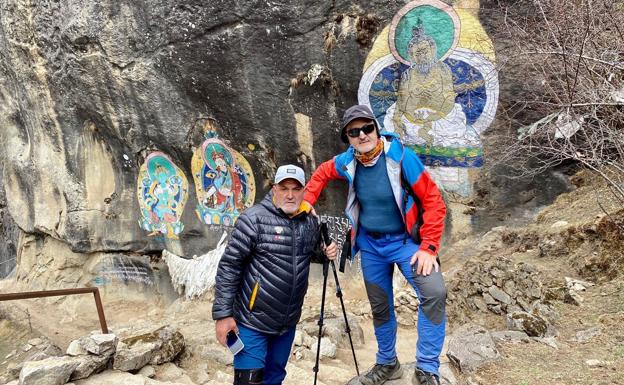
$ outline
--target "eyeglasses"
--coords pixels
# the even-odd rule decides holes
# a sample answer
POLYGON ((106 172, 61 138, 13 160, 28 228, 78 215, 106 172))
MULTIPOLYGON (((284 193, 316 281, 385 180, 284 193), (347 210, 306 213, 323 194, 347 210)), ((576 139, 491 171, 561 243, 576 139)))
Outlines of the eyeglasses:
POLYGON ((368 124, 363 126, 359 128, 355 128, 347 130, 347 132, 346 132, 349 137, 356 138, 360 136, 360 132, 365 132, 363 133, 367 135, 369 134, 375 129, 375 125, 374 123, 370 123, 368 124))

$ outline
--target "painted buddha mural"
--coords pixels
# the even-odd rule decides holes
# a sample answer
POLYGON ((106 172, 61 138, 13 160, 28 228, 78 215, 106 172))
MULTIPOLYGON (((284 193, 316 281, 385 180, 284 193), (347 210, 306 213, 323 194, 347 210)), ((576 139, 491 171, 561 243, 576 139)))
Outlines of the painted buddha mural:
POLYGON ((255 182, 251 167, 245 158, 238 152, 219 139, 214 131, 207 131, 205 135, 206 139, 193 155, 192 168, 198 200, 196 211, 197 216, 204 224, 213 225, 233 226, 239 215, 245 209, 252 206, 255 198, 255 182))
POLYGON ((162 235, 170 239, 178 239, 178 235, 183 231, 184 225, 181 221, 182 214, 188 197, 188 182, 182 170, 174 164, 170 157, 161 152, 153 152, 147 156, 139 171, 137 187, 137 196, 141 212, 141 218, 138 223, 143 229, 150 232, 148 236, 162 235))
POLYGON ((437 181, 447 190, 467 195, 471 192, 467 169, 479 167, 483 164, 483 152, 480 134, 493 122, 498 102, 498 78, 493 62, 495 58, 492 44, 477 19, 478 1, 457 1, 453 7, 437 0, 417 0, 409 3, 398 12, 376 40, 366 62, 358 93, 359 103, 369 105, 384 130, 396 132, 404 144, 415 151, 437 181))

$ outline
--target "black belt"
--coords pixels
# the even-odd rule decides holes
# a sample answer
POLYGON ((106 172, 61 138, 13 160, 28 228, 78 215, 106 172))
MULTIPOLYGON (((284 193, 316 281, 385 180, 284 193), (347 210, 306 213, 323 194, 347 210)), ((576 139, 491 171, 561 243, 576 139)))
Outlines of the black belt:
POLYGON ((376 232, 366 231, 366 234, 369 236, 374 239, 379 239, 385 237, 386 235, 393 236, 400 235, 404 233, 386 233, 376 232))

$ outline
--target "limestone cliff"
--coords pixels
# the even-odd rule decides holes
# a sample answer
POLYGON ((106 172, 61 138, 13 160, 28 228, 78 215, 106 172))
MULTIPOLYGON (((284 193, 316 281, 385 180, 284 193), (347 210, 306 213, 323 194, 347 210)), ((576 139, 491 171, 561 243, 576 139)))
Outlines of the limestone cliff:
MULTIPOLYGON (((0 150, 2 162, 2 185, 6 198, 0 200, 3 217, 26 233, 60 240, 73 253, 159 253, 164 247, 179 255, 203 254, 216 245, 223 231, 230 231, 239 213, 266 194, 277 164, 300 163, 308 173, 345 147, 338 139, 341 113, 353 103, 370 103, 384 129, 407 132, 402 141, 416 150, 446 190, 469 196, 484 155, 479 135, 494 121, 499 95, 494 46, 480 21, 479 0, 408 2, 371 0, 355 3, 351 1, 169 1, 8 0, 0 2, 0 150), (417 67, 418 57, 406 54, 408 44, 438 44, 434 65, 456 103, 442 103, 452 109, 444 119, 423 118, 421 126, 408 120, 412 113, 389 106, 397 99, 398 83, 417 67), (434 141, 424 146, 417 134, 434 141)), ((328 215, 333 234, 339 237, 347 229, 345 219, 339 217, 344 205, 344 185, 331 185, 317 205, 328 215)), ((435 97, 428 104, 400 101, 423 117, 435 106, 435 97)), ((2 234, 16 244, 17 237, 8 223, 2 234)), ((460 206, 453 220, 470 223, 460 206)), ((407 88, 419 89, 418 76, 407 88)))
MULTIPOLYGON (((325 159, 341 148, 336 137, 339 110, 354 102, 354 90, 366 52, 357 38, 356 20, 370 10, 388 19, 396 6, 374 1, 356 6, 348 2, 318 2, 182 1, 23 1, 11 0, 0 3, 0 119, 4 183, 9 211, 22 231, 43 233, 67 242, 75 252, 161 250, 168 239, 150 238, 137 224, 140 218, 136 193, 138 172, 146 156, 154 150, 165 152, 190 180, 193 149, 201 146, 204 122, 212 121, 221 139, 248 159, 256 181, 255 199, 264 196, 276 164, 287 162, 303 162, 309 171, 314 165, 310 159, 325 159), (316 62, 326 67, 326 79, 307 87, 292 89, 290 80, 305 72, 316 62), (331 55, 324 49, 324 32, 342 14, 344 34, 331 55), (296 116, 315 116, 310 125, 297 124, 296 116)), ((196 197, 191 192, 182 219, 186 229, 181 235, 181 250, 187 254, 205 251, 221 233, 208 230, 195 216, 196 197)))

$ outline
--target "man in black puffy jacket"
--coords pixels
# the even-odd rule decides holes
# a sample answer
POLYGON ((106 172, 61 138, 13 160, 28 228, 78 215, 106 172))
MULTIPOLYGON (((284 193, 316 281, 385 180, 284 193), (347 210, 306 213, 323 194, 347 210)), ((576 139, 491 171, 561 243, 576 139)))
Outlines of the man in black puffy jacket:
MULTIPOLYGON (((244 349, 234 356, 234 385, 253 384, 281 384, 286 374, 285 367, 287 363, 308 284, 309 266, 311 261, 319 262, 323 258, 318 251, 320 236, 318 219, 309 213, 310 209, 303 201, 305 181, 304 170, 292 164, 278 167, 272 189, 262 202, 246 210, 238 219, 229 243, 219 263, 216 279, 216 289, 212 315, 216 322, 216 335, 219 342, 225 346, 227 335, 230 331, 237 332, 244 345, 244 349)), ((323 250, 329 259, 335 259, 338 250, 333 242, 323 250)))

